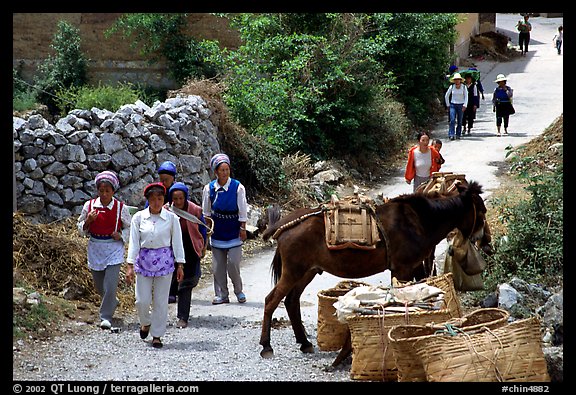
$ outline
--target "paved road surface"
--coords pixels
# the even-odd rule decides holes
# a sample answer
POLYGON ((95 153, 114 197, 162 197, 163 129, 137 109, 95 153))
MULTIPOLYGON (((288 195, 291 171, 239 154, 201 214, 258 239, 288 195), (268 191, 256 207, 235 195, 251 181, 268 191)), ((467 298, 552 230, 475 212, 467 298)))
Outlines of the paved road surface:
MULTIPOLYGON (((468 180, 479 181, 485 188, 484 198, 488 201, 492 190, 500 184, 497 176, 498 164, 504 161, 507 145, 517 146, 525 143, 539 134, 563 113, 563 55, 558 55, 552 44, 552 39, 559 25, 563 24, 563 18, 548 18, 536 17, 531 19, 533 27, 528 55, 509 62, 480 61, 475 63, 481 72, 486 99, 481 103, 471 136, 467 136, 461 140, 449 141, 447 137, 448 129, 447 120, 438 124, 432 135, 444 140, 442 153, 446 161, 441 170, 466 174, 468 180), (509 136, 496 137, 495 117, 491 104, 492 92, 497 85, 493 82, 499 73, 508 75, 508 83, 514 90, 515 115, 510 117, 509 136)), ((263 316, 264 298, 272 288, 270 265, 275 250, 271 249, 244 260, 241 270, 248 302, 240 306, 233 296, 229 305, 211 306, 213 294, 212 285, 194 290, 191 320, 196 316, 213 315, 240 317, 249 320, 260 321, 263 316)), ((306 328, 315 328, 317 324, 317 312, 318 292, 332 287, 344 279, 325 273, 313 279, 302 296, 302 315, 306 328)), ((381 193, 389 197, 412 192, 412 186, 405 183, 403 176, 404 172, 402 167, 387 183, 372 191, 374 195, 381 193)), ((517 34, 514 28, 519 14, 497 14, 496 26, 498 31, 511 36, 513 45, 517 45, 517 34)), ((376 285, 389 284, 391 273, 387 272, 359 280, 376 285)), ((288 319, 285 309, 280 306, 273 317, 288 319)), ((445 249, 442 244, 437 249, 437 258, 445 249)), ((171 317, 175 317, 175 312, 171 312, 171 317)))

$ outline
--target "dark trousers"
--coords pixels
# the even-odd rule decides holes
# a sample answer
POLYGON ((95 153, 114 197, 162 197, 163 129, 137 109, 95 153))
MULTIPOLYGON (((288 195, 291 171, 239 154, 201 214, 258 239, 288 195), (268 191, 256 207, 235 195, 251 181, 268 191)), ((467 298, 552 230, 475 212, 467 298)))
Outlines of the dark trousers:
POLYGON ((519 35, 519 46, 520 48, 523 53, 527 53, 528 51, 528 47, 530 40, 530 33, 526 32, 520 32, 519 35))
POLYGON ((189 255, 184 266, 184 278, 181 283, 177 284, 177 317, 187 322, 189 318, 190 312, 192 291, 197 285, 201 276, 200 263, 200 259, 196 254, 194 259, 189 259, 189 255))
POLYGON ((473 123, 475 118, 475 114, 476 112, 473 106, 467 107, 464 112, 463 119, 462 125, 463 123, 463 129, 463 133, 467 127, 469 130, 473 128, 473 123))

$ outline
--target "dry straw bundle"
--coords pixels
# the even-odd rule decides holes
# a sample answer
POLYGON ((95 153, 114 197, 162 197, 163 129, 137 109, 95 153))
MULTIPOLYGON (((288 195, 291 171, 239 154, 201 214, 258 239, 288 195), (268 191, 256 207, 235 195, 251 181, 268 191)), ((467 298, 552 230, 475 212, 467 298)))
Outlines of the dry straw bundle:
MULTIPOLYGON (((87 238, 81 237, 78 233, 75 219, 69 218, 62 221, 49 224, 34 224, 28 221, 22 213, 13 213, 13 269, 15 278, 21 278, 28 286, 48 294, 62 296, 67 299, 88 301, 96 304, 100 304, 100 299, 94 286, 91 274, 87 266, 87 238)), ((133 289, 124 286, 124 275, 122 269, 118 297, 123 307, 133 306, 133 289)))

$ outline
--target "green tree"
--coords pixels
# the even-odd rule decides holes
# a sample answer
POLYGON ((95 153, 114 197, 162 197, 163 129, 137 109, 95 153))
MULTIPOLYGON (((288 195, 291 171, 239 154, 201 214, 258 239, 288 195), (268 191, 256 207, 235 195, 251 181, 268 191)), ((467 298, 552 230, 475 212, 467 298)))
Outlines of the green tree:
POLYGON ((51 46, 55 53, 54 55, 49 55, 46 60, 39 65, 38 70, 38 74, 35 80, 35 85, 39 90, 38 99, 41 103, 46 104, 51 113, 56 113, 58 109, 56 102, 56 91, 74 86, 79 88, 87 83, 87 59, 81 50, 80 46, 81 42, 79 30, 68 22, 64 21, 59 21, 57 25, 57 30, 53 38, 51 46))
POLYGON ((430 110, 437 97, 436 92, 443 92, 443 81, 446 68, 451 62, 450 46, 455 43, 457 36, 456 26, 459 22, 457 14, 449 13, 395 13, 379 18, 381 28, 387 32, 392 38, 391 43, 378 59, 385 64, 385 68, 395 76, 398 97, 405 105, 411 120, 416 124, 423 125, 433 121, 430 110))
POLYGON ((449 55, 449 44, 455 37, 454 27, 456 20, 453 14, 349 14, 336 13, 316 14, 262 14, 230 14, 230 24, 239 31, 243 45, 235 51, 226 51, 222 56, 225 61, 227 73, 224 77, 228 87, 224 98, 238 122, 252 132, 263 136, 287 152, 303 151, 317 157, 350 153, 370 149, 381 152, 394 148, 389 142, 403 143, 407 131, 393 131, 396 118, 390 116, 388 102, 401 101, 414 116, 413 121, 422 121, 428 118, 426 110, 436 100, 430 93, 436 80, 440 84, 449 55))
POLYGON ((131 47, 139 50, 142 55, 150 56, 151 61, 155 62, 165 58, 169 65, 169 71, 172 77, 179 83, 183 83, 189 78, 212 78, 218 73, 213 64, 206 63, 205 58, 218 49, 217 44, 209 40, 198 40, 185 34, 185 30, 188 14, 156 13, 132 13, 122 15, 105 33, 106 38, 116 33, 120 33, 125 37, 131 39, 131 47))

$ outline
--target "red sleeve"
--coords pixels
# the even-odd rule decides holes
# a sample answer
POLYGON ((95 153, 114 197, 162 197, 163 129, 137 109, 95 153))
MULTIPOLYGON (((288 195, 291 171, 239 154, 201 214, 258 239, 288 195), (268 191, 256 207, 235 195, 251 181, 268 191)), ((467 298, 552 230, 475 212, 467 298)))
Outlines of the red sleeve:
POLYGON ((405 179, 410 181, 414 179, 415 175, 414 158, 413 152, 417 146, 413 146, 409 151, 408 154, 408 159, 406 168, 405 173, 405 179))

